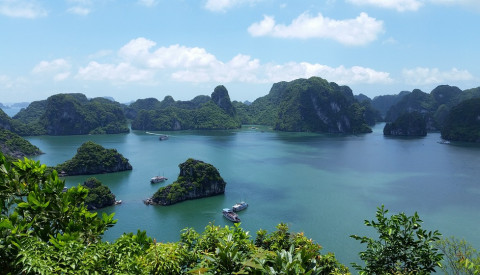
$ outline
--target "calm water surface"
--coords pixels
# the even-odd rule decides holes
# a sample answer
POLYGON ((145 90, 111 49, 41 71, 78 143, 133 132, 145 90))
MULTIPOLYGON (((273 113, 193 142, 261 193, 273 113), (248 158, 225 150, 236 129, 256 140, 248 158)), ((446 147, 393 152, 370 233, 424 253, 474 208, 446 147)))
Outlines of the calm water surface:
MULTIPOLYGON (((415 139, 387 138, 382 135, 383 123, 375 127, 373 133, 359 136, 337 136, 303 133, 285 133, 272 131, 265 127, 254 129, 247 127, 234 131, 182 132, 162 132, 171 136, 168 141, 159 141, 157 136, 138 131, 120 135, 78 136, 54 137, 50 136, 28 137, 29 141, 41 148, 44 154, 35 158, 48 165, 55 165, 71 158, 82 143, 90 140, 109 148, 114 148, 128 158, 133 167, 132 171, 95 176, 108 186, 124 204, 101 210, 109 213, 115 212, 118 223, 106 232, 105 239, 113 240, 125 232, 135 232, 140 228, 159 241, 178 241, 181 229, 192 226, 199 232, 210 222, 220 225, 232 225, 221 215, 221 210, 243 199, 249 203, 249 208, 239 214, 244 228, 253 234, 261 228, 273 231, 279 222, 288 223, 292 231, 305 233, 324 247, 323 252, 334 252, 342 263, 360 262, 356 253, 365 248, 348 236, 352 234, 369 235, 373 233, 363 225, 365 219, 373 219, 377 207, 382 204, 393 213, 404 212, 410 215, 417 211, 424 222, 423 227, 430 230, 438 229, 443 235, 464 238, 476 248, 480 248, 480 236, 477 232, 480 224, 480 147, 466 144, 439 145, 439 133, 430 133, 427 137, 415 139), (158 188, 174 181, 179 173, 178 165, 190 157, 202 160, 216 166, 227 183, 225 195, 189 201, 166 207, 144 205, 142 200, 152 195, 158 188), (149 178, 162 174, 170 179, 165 183, 150 185, 149 178)), ((73 186, 84 181, 88 176, 66 177, 67 186, 73 186)))

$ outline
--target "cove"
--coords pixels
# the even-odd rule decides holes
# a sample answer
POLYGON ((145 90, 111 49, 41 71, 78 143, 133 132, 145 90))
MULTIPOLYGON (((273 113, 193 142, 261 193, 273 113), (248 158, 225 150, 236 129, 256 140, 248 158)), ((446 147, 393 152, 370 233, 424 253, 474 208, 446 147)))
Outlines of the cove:
MULTIPOLYGON (((352 262, 360 262, 357 253, 365 248, 348 236, 352 234, 375 236, 364 224, 365 219, 372 220, 377 207, 383 204, 391 213, 404 212, 411 216, 416 210, 424 221, 423 229, 438 230, 446 237, 464 238, 476 248, 480 249, 480 237, 477 233, 480 222, 480 146, 469 144, 439 144, 440 133, 430 133, 424 138, 384 138, 382 131, 384 124, 377 124, 370 135, 349 136, 278 132, 262 126, 253 128, 245 126, 238 130, 161 132, 170 136, 168 140, 160 141, 157 136, 138 131, 116 135, 56 136, 39 136, 26 138, 46 153, 34 158, 47 165, 55 165, 73 157, 78 147, 83 143, 90 140, 107 148, 115 148, 129 160, 133 167, 133 171, 96 175, 124 204, 99 210, 109 213, 115 212, 118 223, 106 232, 104 239, 112 241, 125 232, 135 232, 139 229, 147 230, 147 234, 158 241, 178 241, 181 229, 192 226, 199 232, 210 222, 220 225, 232 225, 222 215, 221 210, 245 199, 250 207, 241 212, 242 226, 253 235, 260 228, 272 231, 279 222, 287 223, 292 231, 303 232, 324 247, 323 253, 334 252, 339 261, 347 265, 352 262), (174 181, 179 173, 178 165, 190 157, 213 164, 227 183, 225 195, 184 202, 166 207, 145 205, 142 200, 152 195, 158 188, 174 181), (150 177, 162 175, 170 179, 164 183, 150 184, 150 177)), ((65 177, 67 186, 74 186, 86 180, 89 176, 65 177)))

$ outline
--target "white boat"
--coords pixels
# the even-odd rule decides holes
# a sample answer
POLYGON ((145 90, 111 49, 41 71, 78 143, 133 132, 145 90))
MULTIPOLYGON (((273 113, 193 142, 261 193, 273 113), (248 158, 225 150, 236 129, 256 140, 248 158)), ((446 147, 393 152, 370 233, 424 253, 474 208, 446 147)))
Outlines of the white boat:
POLYGON ((223 212, 223 216, 229 220, 235 223, 237 223, 241 222, 241 221, 237 214, 230 209, 226 208, 221 212, 223 212))
POLYGON ((236 203, 232 208, 233 211, 236 212, 246 209, 248 206, 249 205, 245 202, 243 201, 239 203, 236 203))
POLYGON ((450 141, 446 140, 440 140, 442 141, 438 141, 438 143, 443 144, 450 144, 450 141))
POLYGON ((167 180, 168 180, 168 178, 161 176, 156 176, 150 179, 152 180, 150 181, 152 184, 155 183, 163 182, 167 180))

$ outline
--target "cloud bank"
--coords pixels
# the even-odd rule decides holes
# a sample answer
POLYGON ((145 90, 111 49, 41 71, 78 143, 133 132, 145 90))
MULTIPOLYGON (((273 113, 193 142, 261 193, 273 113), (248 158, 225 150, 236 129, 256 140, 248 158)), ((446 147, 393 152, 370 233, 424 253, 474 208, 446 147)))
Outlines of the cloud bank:
POLYGON ((303 13, 295 19, 289 25, 277 24, 273 16, 265 15, 262 21, 254 23, 248 28, 248 32, 255 37, 267 36, 279 38, 296 38, 305 39, 316 38, 331 39, 345 45, 355 46, 364 45, 376 40, 379 35, 384 32, 383 26, 383 22, 369 16, 365 12, 353 19, 337 20, 325 17, 319 12, 315 17, 307 13, 303 13))

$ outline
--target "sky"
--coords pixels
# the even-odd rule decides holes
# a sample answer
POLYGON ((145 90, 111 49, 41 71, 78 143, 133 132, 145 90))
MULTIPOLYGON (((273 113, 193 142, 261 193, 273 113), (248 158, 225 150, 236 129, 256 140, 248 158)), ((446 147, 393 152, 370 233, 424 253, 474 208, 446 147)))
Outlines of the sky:
POLYGON ((418 88, 428 93, 436 86, 446 84, 466 89, 480 86, 480 0, 304 0, 286 1, 268 0, 0 0, 0 103, 40 101, 56 93, 82 93, 89 97, 109 96, 122 103, 152 97, 162 100, 167 94, 178 100, 189 100, 198 95, 210 95, 217 85, 225 85, 232 100, 251 101, 267 94, 274 83, 315 76, 352 88, 354 94, 363 94, 372 97, 418 88))

